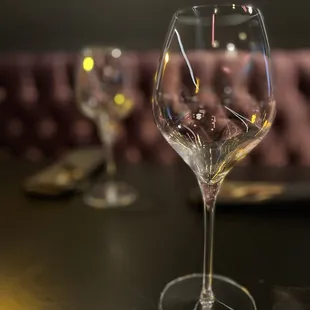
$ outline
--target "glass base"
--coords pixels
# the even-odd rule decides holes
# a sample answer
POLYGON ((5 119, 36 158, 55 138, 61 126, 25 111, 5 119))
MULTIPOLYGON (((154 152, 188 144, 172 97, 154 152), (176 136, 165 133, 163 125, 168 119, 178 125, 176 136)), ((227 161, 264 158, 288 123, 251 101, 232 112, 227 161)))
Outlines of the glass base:
POLYGON ((137 199, 137 194, 135 190, 131 187, 125 183, 119 182, 107 182, 105 183, 101 183, 95 184, 93 188, 84 195, 84 202, 89 206, 100 209, 109 208, 125 207, 133 203, 137 199))
POLYGON ((236 310, 256 310, 255 301, 246 288, 243 287, 228 278, 217 275, 212 275, 213 294, 214 292, 215 299, 212 305, 206 305, 202 306, 199 301, 202 285, 202 274, 194 274, 178 278, 166 285, 161 295, 159 305, 159 310, 236 310))

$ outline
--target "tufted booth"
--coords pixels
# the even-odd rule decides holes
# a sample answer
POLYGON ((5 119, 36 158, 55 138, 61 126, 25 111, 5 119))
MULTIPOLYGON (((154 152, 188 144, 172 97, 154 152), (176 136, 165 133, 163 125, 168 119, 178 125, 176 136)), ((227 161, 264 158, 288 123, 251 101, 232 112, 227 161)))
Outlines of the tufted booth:
MULTIPOLYGON (((23 156, 35 161, 48 157, 54 158, 59 156, 67 150, 74 147, 82 147, 99 143, 94 125, 79 112, 75 104, 74 91, 74 78, 77 55, 73 53, 45 53, 41 54, 17 53, 0 56, 0 156, 23 156)), ((242 164, 252 164, 276 166, 284 166, 292 164, 310 166, 310 51, 302 50, 289 52, 277 51, 273 53, 273 60, 275 87, 275 95, 277 102, 277 117, 274 125, 270 133, 242 164)), ((145 160, 167 164, 172 164, 180 160, 174 151, 163 139, 154 124, 152 114, 150 101, 153 79, 157 64, 158 52, 148 52, 144 53, 132 53, 136 60, 129 70, 134 70, 132 85, 136 94, 136 108, 130 117, 124 121, 124 125, 120 133, 116 148, 118 157, 122 159, 133 163, 145 160)))

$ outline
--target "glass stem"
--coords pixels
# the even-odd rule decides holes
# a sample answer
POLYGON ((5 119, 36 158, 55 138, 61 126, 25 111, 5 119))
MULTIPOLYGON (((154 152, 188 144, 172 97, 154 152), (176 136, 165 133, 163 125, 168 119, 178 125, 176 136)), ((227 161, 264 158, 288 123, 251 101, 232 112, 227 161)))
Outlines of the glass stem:
POLYGON ((113 124, 108 116, 104 113, 99 113, 97 120, 97 126, 100 138, 101 141, 104 147, 105 157, 106 155, 106 171, 109 179, 111 180, 114 178, 116 171, 116 166, 113 149, 113 144, 115 132, 115 128, 113 128, 113 124))
POLYGON ((113 147, 114 146, 110 143, 106 143, 105 145, 106 159, 107 166, 106 167, 107 174, 109 179, 111 180, 114 178, 116 171, 116 164, 114 156, 113 147))
POLYGON ((203 278, 202 289, 200 297, 200 303, 203 310, 211 309, 215 299, 212 288, 213 262, 213 250, 214 228, 215 202, 222 182, 215 184, 208 184, 199 182, 200 188, 203 196, 204 208, 204 246, 203 269, 203 278))

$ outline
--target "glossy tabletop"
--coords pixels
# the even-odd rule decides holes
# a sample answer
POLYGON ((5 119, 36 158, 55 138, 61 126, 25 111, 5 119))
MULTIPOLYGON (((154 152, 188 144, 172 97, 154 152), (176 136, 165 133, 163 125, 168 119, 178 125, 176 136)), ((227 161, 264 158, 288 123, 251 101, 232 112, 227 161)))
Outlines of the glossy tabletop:
MULTIPOLYGON (((8 160, 0 164, 0 310, 155 310, 160 293, 166 283, 179 276, 201 271, 203 243, 202 214, 188 204, 189 192, 196 184, 193 174, 183 165, 175 168, 141 165, 121 168, 120 177, 134 185, 140 194, 138 201, 131 207, 121 209, 97 210, 85 206, 79 195, 61 200, 41 200, 27 198, 20 188, 25 177, 37 172, 42 166, 23 161, 8 160)), ((273 285, 296 286, 310 286, 310 274, 308 266, 310 259, 310 216, 306 203, 303 210, 291 203, 291 208, 279 208, 265 207, 260 210, 248 208, 218 208, 216 221, 215 262, 216 273, 228 276, 247 287, 255 297, 259 309, 272 309, 272 289, 273 285)), ((256 171, 243 170, 234 172, 236 178, 273 178, 283 174, 267 169, 256 169, 256 171)), ((285 171, 283 178, 310 178, 309 170, 296 170, 285 171)))

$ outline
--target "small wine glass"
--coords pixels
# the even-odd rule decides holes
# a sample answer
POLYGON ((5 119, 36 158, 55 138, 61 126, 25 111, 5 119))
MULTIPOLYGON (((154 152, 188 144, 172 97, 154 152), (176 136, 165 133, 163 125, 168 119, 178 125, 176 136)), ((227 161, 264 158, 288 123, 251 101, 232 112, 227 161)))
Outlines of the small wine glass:
POLYGON ((273 122, 276 110, 270 71, 270 50, 263 19, 260 11, 252 6, 230 4, 232 5, 216 5, 198 6, 178 11, 173 17, 168 31, 156 76, 153 99, 153 111, 156 124, 162 134, 167 141, 183 159, 196 175, 202 193, 204 204, 204 240, 203 273, 191 275, 176 279, 167 285, 161 295, 159 306, 160 310, 192 310, 196 309, 207 310, 233 309, 238 310, 256 310, 255 301, 246 288, 227 278, 213 274, 213 247, 215 204, 217 196, 224 178, 237 162, 244 158, 265 137, 273 122))
POLYGON ((126 75, 130 70, 130 58, 119 48, 91 47, 82 50, 77 72, 76 89, 77 104, 83 114, 94 121, 97 127, 99 136, 104 146, 107 165, 107 176, 109 180, 105 182, 99 182, 92 187, 90 191, 86 192, 84 196, 84 200, 87 205, 98 208, 120 207, 129 205, 135 201, 137 197, 136 191, 130 186, 123 182, 119 182, 115 181, 116 166, 113 151, 113 146, 117 136, 121 120, 128 116, 132 110, 134 105, 133 100, 134 96, 128 82, 130 73, 126 75))

